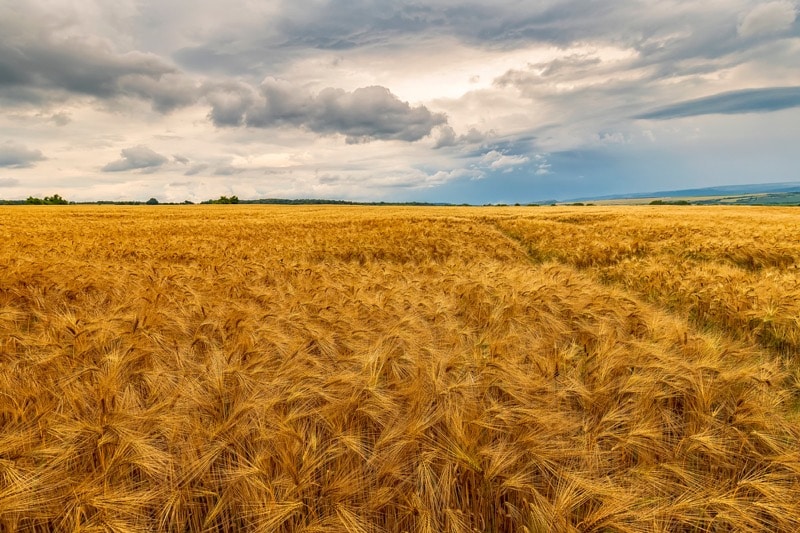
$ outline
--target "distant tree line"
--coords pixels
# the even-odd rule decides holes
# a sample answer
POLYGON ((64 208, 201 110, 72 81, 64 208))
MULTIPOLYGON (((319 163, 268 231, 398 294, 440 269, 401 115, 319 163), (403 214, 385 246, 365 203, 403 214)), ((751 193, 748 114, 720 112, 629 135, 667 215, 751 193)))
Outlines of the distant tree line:
POLYGON ((446 203, 416 202, 362 202, 342 200, 320 199, 288 199, 266 198, 267 199, 244 200, 240 200, 239 203, 244 204, 263 204, 286 205, 354 205, 377 206, 451 206, 456 204, 446 203))
MULTIPOLYGON (((292 199, 270 198, 247 200, 240 200, 237 195, 227 196, 223 195, 216 199, 211 199, 200 202, 202 204, 247 204, 270 205, 332 205, 395 206, 454 206, 458 204, 439 202, 362 202, 343 200, 321 199, 292 199)), ((68 201, 58 194, 53 195, 40 198, 31 196, 24 200, 0 200, 0 205, 97 205, 194 205, 193 201, 187 200, 180 202, 160 202, 155 196, 146 201, 130 200, 101 200, 89 202, 78 202, 68 201)), ((485 206, 498 206, 507 204, 485 204, 485 206)), ((538 206, 537 202, 522 205, 533 206, 538 206)), ((471 204, 459 204, 465 207, 471 204)))
POLYGON ((690 201, 684 200, 669 201, 661 200, 654 200, 649 203, 649 205, 692 205, 690 201))
POLYGON ((212 199, 201 202, 203 204, 248 204, 271 205, 344 205, 395 206, 446 206, 454 204, 442 203, 414 202, 361 202, 342 200, 320 199, 287 199, 271 198, 248 200, 241 200, 236 196, 227 197, 222 196, 217 199, 212 199))
POLYGON ((221 196, 215 200, 208 200, 200 203, 205 204, 236 204, 241 203, 236 195, 229 197, 225 196, 221 196))

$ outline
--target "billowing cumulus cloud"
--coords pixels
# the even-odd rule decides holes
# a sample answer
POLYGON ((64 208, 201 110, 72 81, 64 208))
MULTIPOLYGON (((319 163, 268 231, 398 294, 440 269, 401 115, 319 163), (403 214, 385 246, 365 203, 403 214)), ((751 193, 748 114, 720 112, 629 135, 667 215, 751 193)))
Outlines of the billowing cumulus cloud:
POLYGON ((255 90, 250 86, 241 82, 232 81, 210 84, 204 88, 206 102, 212 107, 208 116, 215 126, 238 126, 242 124, 247 113, 254 106, 258 96, 255 90))
POLYGON ((438 135, 435 143, 434 148, 441 148, 450 146, 454 146, 457 142, 457 137, 455 132, 453 128, 448 125, 439 128, 438 135))
POLYGON ((315 95, 284 80, 268 78, 261 85, 257 95, 243 84, 222 85, 211 89, 206 97, 212 108, 209 116, 216 126, 233 126, 244 124, 249 127, 262 128, 289 126, 304 128, 323 135, 334 134, 344 135, 348 144, 362 143, 377 140, 397 140, 411 142, 419 140, 429 135, 434 127, 445 124, 447 120, 443 114, 432 112, 423 105, 413 106, 401 100, 384 87, 374 86, 359 88, 351 92, 327 87, 315 95))
POLYGON ((475 144, 483 142, 487 138, 487 134, 482 132, 475 128, 470 128, 465 134, 457 135, 454 129, 446 124, 438 127, 438 134, 433 148, 437 149, 465 144, 475 144))
POLYGON ((116 172, 136 170, 152 171, 168 162, 168 158, 160 154, 145 146, 141 145, 122 150, 120 159, 109 163, 102 167, 103 172, 116 172))
POLYGON ((45 158, 41 151, 36 149, 30 149, 23 145, 8 141, 0 145, 0 167, 18 169, 32 167, 36 162, 44 160, 45 158))

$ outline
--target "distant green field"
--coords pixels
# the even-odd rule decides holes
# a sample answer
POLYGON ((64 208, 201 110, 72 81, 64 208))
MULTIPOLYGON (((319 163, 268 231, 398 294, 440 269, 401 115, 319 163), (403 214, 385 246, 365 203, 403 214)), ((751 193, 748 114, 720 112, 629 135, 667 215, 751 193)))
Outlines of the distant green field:
POLYGON ((781 192, 777 193, 755 193, 736 195, 692 196, 657 196, 642 198, 629 198, 593 200, 585 205, 646 205, 650 204, 669 205, 673 204, 688 205, 750 205, 789 206, 800 205, 800 192, 781 192))
POLYGON ((734 196, 697 201, 693 203, 708 205, 721 204, 752 205, 796 205, 800 204, 800 193, 794 192, 787 192, 785 193, 776 193, 754 194, 734 196))

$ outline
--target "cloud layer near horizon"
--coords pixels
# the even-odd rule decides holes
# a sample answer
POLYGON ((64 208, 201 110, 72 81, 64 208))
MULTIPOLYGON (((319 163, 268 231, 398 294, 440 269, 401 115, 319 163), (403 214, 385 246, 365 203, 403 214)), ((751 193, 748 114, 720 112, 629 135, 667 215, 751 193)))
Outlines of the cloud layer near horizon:
POLYGON ((797 2, 740 0, 590 3, 577 0, 551 0, 533 3, 436 0, 423 5, 413 2, 323 0, 310 7, 287 1, 227 4, 198 0, 100 2, 56 0, 47 2, 11 0, 0 5, 0 185, 4 199, 56 192, 75 200, 124 199, 200 200, 223 194, 251 197, 322 197, 355 199, 508 202, 724 184, 798 180, 793 148, 800 139, 800 27, 797 2))

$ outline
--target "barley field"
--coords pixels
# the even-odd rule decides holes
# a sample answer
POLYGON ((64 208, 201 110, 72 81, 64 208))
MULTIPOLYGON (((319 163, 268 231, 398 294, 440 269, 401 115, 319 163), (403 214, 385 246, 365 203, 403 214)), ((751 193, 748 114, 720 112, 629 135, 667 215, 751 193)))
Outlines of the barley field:
POLYGON ((554 207, 456 208, 242 206, 0 207, 0 531, 168 532, 668 532, 799 531, 800 515, 800 210, 793 208, 719 207, 554 207))

